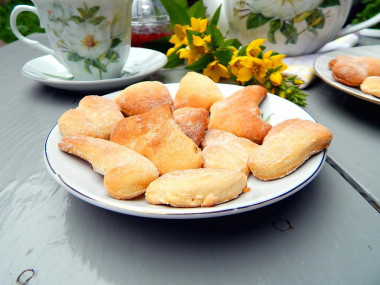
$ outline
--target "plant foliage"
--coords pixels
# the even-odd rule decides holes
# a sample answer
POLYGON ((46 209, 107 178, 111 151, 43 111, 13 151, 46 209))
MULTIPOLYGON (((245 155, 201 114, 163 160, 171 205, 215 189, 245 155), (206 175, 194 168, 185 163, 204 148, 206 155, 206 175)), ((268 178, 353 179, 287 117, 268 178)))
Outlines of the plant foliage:
POLYGON ((207 18, 205 8, 202 1, 197 1, 190 7, 186 6, 186 1, 180 0, 161 0, 169 15, 173 29, 173 34, 169 41, 174 46, 167 51, 168 62, 165 68, 172 68, 183 65, 190 70, 202 73, 216 82, 225 79, 230 79, 243 86, 256 84, 264 86, 268 91, 291 101, 301 106, 305 106, 307 95, 300 90, 298 86, 304 82, 294 77, 285 77, 281 73, 288 68, 282 61, 285 56, 272 51, 266 51, 263 45, 266 39, 256 39, 244 46, 236 39, 226 39, 218 28, 221 7, 219 7, 211 18, 207 18))
MULTIPOLYGON (((9 21, 11 12, 16 5, 21 5, 21 4, 34 6, 33 5, 32 1, 28 0, 13 0, 8 2, 2 6, 0 4, 0 40, 6 43, 10 43, 18 39, 14 35, 10 27, 9 21)), ((39 21, 38 17, 34 14, 29 12, 25 12, 18 15, 17 21, 17 25, 20 32, 25 36, 34 33, 43 33, 44 29, 40 27, 39 21)))

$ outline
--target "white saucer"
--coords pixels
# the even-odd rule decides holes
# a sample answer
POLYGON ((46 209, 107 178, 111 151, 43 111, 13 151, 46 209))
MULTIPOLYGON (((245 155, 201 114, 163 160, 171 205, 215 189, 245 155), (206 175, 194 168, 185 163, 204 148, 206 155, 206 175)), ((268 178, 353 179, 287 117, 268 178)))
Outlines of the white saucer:
POLYGON ((124 66, 122 78, 109 79, 94 81, 78 81, 74 80, 70 72, 51 55, 48 55, 36 58, 26 63, 21 70, 22 74, 27 77, 49 86, 66 90, 81 91, 88 91, 117 89, 121 89, 131 84, 139 81, 149 76, 164 66, 167 62, 167 58, 163 53, 153 50, 141 48, 137 48, 131 47, 126 65, 124 66))

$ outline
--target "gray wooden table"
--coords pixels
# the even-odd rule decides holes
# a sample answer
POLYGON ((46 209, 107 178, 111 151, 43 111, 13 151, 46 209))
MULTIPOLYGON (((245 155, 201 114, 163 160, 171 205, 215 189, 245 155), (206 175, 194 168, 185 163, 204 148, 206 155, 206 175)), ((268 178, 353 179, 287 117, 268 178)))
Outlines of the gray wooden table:
MULTIPOLYGON (((43 162, 43 146, 49 132, 64 111, 75 106, 85 94, 60 90, 44 86, 22 76, 19 69, 25 62, 42 54, 18 41, 0 49, 1 142, 0 151, 2 165, 0 175, 0 284, 24 284, 29 277, 29 284, 235 284, 380 284, 380 217, 377 208, 380 197, 379 182, 380 143, 379 106, 341 93, 317 79, 307 91, 309 95, 307 111, 332 130, 334 137, 329 153, 328 161, 315 179, 299 192, 275 204, 253 211, 226 217, 195 220, 167 220, 143 218, 119 214, 90 205, 69 194, 50 177, 43 162)), ((178 82, 181 72, 163 71, 151 77, 167 83, 178 82)), ((44 36, 34 35, 35 40, 44 36)), ((370 45, 376 40, 368 39, 370 45)))

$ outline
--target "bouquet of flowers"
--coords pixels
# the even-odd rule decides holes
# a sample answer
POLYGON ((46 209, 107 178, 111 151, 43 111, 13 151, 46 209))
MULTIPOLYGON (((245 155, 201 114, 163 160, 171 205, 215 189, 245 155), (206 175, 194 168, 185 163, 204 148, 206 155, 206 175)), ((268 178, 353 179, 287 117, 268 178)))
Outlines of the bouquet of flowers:
POLYGON ((173 28, 173 34, 169 40, 174 46, 167 51, 168 62, 165 68, 172 68, 187 64, 186 68, 190 70, 200 72, 217 82, 226 79, 231 79, 244 86, 255 84, 261 85, 267 88, 268 92, 281 96, 301 106, 305 106, 307 95, 300 90, 299 85, 304 83, 295 76, 285 77, 280 73, 288 68, 282 61, 286 56, 270 50, 265 51, 265 39, 256 39, 244 46, 236 39, 226 39, 218 28, 218 24, 221 8, 220 6, 209 20, 206 16, 206 11, 202 1, 197 1, 189 8, 186 1, 160 0, 170 17, 173 28))

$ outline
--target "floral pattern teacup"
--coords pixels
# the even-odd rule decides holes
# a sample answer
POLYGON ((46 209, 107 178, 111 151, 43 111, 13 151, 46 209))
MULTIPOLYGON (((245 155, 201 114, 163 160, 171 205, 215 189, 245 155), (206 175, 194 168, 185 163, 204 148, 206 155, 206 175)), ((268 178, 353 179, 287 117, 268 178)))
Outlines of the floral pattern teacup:
POLYGON ((365 23, 341 29, 344 24, 352 6, 352 0, 223 0, 223 10, 226 15, 227 20, 226 29, 230 32, 229 36, 238 38, 244 45, 257 38, 267 38, 266 47, 290 56, 312 53, 316 51, 329 41, 339 36, 354 32, 360 29, 371 26, 380 21, 380 14, 369 20, 365 23))
POLYGON ((35 6, 22 5, 16 6, 11 15, 11 29, 20 40, 56 57, 73 75, 75 80, 95 80, 108 79, 120 77, 129 53, 131 40, 131 10, 132 0, 88 0, 84 1, 70 0, 32 0, 35 6), (38 42, 26 38, 19 33, 16 24, 17 15, 25 10, 39 15, 41 26, 45 29, 48 36, 51 48, 45 46, 38 42))

